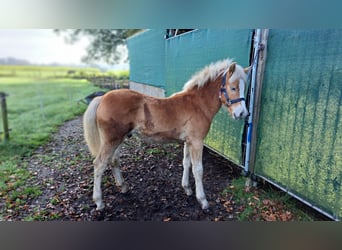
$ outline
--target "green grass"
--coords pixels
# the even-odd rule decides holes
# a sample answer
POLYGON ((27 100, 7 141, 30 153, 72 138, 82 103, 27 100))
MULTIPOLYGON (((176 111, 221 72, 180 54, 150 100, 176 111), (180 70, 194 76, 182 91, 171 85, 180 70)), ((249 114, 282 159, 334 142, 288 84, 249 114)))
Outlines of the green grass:
POLYGON ((279 190, 272 189, 270 186, 260 189, 254 188, 246 189, 245 184, 246 178, 241 177, 232 181, 232 184, 223 191, 222 195, 232 197, 233 204, 230 203, 226 206, 235 206, 239 212, 237 213, 238 220, 243 221, 313 221, 314 219, 312 216, 304 212, 298 205, 297 201, 289 195, 279 190))
MULTIPOLYGON (((25 166, 21 162, 22 156, 28 156, 34 149, 48 141, 52 132, 56 131, 59 126, 66 121, 71 119, 85 111, 86 107, 83 103, 78 103, 77 100, 81 99, 91 93, 100 89, 85 80, 61 78, 56 79, 44 78, 43 79, 19 77, 0 77, 0 91, 9 94, 7 98, 8 120, 10 131, 10 142, 3 142, 3 134, 0 135, 0 196, 3 201, 6 201, 6 207, 0 208, 0 217, 2 219, 1 210, 6 208, 14 209, 24 203, 26 198, 38 196, 40 193, 39 187, 24 187, 25 181, 31 177, 25 166)), ((2 120, 0 117, 0 131, 3 131, 2 124, 2 120)))
POLYGON ((58 78, 62 77, 83 76, 92 76, 102 74, 99 69, 93 68, 84 68, 68 67, 48 66, 14 65, 0 65, 0 77, 17 77, 40 78, 58 78))
POLYGON ((125 80, 129 79, 129 70, 111 70, 106 72, 102 72, 96 68, 89 68, 69 67, 47 66, 42 66, 20 65, 0 65, 0 77, 31 78, 41 79, 46 78, 78 78, 101 77, 112 77, 118 80, 125 80))
POLYGON ((83 98, 90 93, 99 89, 94 87, 88 82, 84 80, 67 79, 33 80, 22 78, 0 78, 0 90, 10 95, 7 98, 8 120, 9 126, 11 130, 10 135, 10 145, 1 145, 1 150, 6 150, 8 154, 1 154, 0 160, 7 157, 12 152, 16 155, 22 153, 22 147, 27 148, 33 148, 44 143, 48 139, 51 132, 55 131, 57 126, 83 112, 86 106, 81 103, 77 104, 77 100, 83 98))

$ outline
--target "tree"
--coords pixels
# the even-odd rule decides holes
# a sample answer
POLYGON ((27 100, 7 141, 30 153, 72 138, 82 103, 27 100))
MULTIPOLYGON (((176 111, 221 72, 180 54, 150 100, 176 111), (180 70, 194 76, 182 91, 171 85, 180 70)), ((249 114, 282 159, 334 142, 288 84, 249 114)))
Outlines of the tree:
POLYGON ((90 63, 97 61, 103 61, 109 64, 114 64, 122 61, 126 62, 128 60, 126 43, 126 39, 141 30, 138 29, 77 29, 69 30, 71 29, 64 30, 56 29, 55 33, 59 35, 62 34, 64 35, 67 42, 72 44, 77 42, 82 36, 86 36, 90 39, 90 43, 87 48, 86 55, 82 59, 83 62, 90 63))

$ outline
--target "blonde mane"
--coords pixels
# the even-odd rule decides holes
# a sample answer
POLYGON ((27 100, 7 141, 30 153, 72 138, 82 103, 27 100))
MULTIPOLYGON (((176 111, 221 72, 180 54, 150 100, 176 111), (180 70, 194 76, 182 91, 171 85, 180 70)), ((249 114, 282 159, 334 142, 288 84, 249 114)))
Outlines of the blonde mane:
MULTIPOLYGON (((218 77, 226 73, 229 67, 233 62, 234 61, 228 58, 227 59, 219 61, 212 63, 196 73, 191 77, 191 79, 186 82, 183 87, 183 91, 186 91, 191 89, 195 87, 196 86, 199 88, 203 87, 207 82, 215 80, 218 77)), ((246 83, 246 75, 242 67, 238 65, 236 65, 236 67, 235 71, 229 80, 231 82, 232 82, 240 78, 242 78, 246 83)))

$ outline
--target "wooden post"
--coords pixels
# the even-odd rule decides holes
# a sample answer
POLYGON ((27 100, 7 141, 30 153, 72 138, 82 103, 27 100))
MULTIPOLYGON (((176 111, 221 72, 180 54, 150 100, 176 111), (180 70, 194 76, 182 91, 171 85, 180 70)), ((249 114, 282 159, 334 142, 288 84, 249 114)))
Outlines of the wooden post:
POLYGON ((6 97, 7 96, 4 92, 0 92, 0 100, 1 104, 2 116, 4 132, 4 142, 9 141, 9 134, 8 121, 7 114, 6 97))

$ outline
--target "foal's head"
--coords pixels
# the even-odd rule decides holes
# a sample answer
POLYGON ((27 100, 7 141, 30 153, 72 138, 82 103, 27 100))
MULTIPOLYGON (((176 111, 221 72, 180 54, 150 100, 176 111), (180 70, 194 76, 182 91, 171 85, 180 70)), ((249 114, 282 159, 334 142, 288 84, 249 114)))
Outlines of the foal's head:
POLYGON ((235 63, 232 63, 227 70, 223 72, 222 83, 220 93, 220 97, 222 104, 224 104, 234 119, 241 119, 246 117, 249 113, 246 107, 245 98, 245 87, 247 76, 246 78, 246 73, 249 69, 244 69, 240 66, 235 63))

